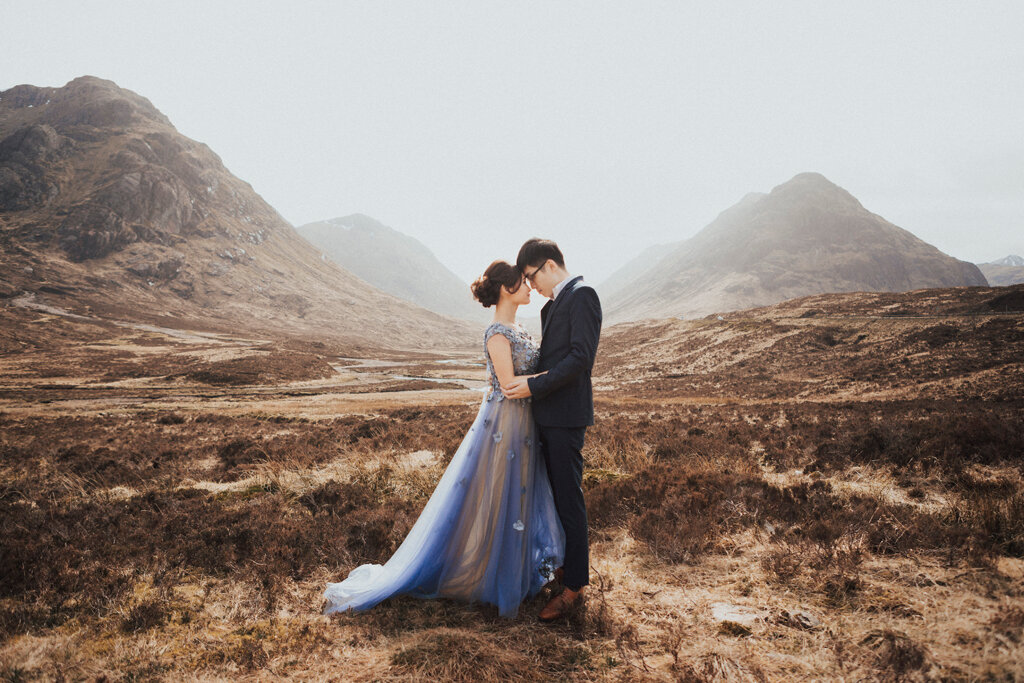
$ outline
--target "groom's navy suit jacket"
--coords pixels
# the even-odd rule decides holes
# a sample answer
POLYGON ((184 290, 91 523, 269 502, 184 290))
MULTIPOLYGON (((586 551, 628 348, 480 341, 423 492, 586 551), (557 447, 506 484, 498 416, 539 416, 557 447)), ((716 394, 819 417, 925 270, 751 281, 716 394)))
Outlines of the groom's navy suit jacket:
POLYGON ((582 276, 577 276, 566 283, 554 300, 546 303, 541 312, 542 333, 538 371, 548 373, 528 379, 534 417, 537 425, 557 427, 586 427, 594 424, 593 400, 591 374, 598 345, 602 318, 601 306, 596 291, 582 282, 582 276))

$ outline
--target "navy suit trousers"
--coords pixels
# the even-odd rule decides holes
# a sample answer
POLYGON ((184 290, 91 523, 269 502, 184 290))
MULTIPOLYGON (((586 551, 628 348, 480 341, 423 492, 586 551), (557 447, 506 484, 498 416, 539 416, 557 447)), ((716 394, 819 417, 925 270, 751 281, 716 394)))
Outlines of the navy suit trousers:
POLYGON ((576 591, 589 583, 589 553, 587 516, 582 487, 583 458, 581 453, 584 443, 586 427, 552 427, 537 424, 537 429, 542 453, 553 492, 554 501, 566 538, 563 568, 564 572, 563 582, 566 587, 576 591))

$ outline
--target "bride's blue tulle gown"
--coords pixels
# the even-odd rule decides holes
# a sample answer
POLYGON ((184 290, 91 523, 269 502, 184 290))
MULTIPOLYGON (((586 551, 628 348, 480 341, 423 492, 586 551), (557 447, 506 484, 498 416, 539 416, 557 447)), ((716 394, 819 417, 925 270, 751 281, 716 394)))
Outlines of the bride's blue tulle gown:
POLYGON ((539 358, 538 346, 523 327, 492 323, 484 333, 485 353, 491 386, 470 428, 406 539, 384 565, 365 564, 353 569, 344 581, 328 584, 324 593, 327 603, 323 613, 367 609, 389 597, 403 594, 424 598, 446 597, 495 605, 501 616, 516 617, 521 602, 537 594, 563 562, 564 535, 537 440, 529 399, 504 399, 485 345, 493 334, 502 333, 511 343, 516 375, 534 373, 539 358))

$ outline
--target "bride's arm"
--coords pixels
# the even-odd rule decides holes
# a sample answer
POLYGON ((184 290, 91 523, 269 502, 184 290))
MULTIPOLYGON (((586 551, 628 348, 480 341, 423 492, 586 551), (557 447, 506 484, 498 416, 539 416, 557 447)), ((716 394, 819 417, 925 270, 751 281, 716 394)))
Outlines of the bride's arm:
POLYGON ((501 334, 494 334, 487 342, 487 347, 491 362, 500 385, 504 388, 510 382, 516 379, 523 379, 537 376, 546 373, 539 373, 517 376, 514 369, 511 345, 507 338, 501 334))
POLYGON ((500 385, 504 386, 515 378, 511 345, 508 339, 502 334, 494 334, 487 340, 487 348, 494 371, 500 385))

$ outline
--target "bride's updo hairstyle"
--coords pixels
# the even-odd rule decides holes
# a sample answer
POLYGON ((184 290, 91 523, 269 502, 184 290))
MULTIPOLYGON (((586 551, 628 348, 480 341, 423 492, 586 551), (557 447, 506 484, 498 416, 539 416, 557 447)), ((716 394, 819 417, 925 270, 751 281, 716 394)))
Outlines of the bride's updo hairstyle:
POLYGON ((486 308, 496 304, 499 300, 501 286, 507 287, 511 292, 516 292, 522 284, 523 279, 521 271, 515 266, 503 260, 496 260, 485 270, 484 274, 472 283, 471 288, 474 297, 486 308))

